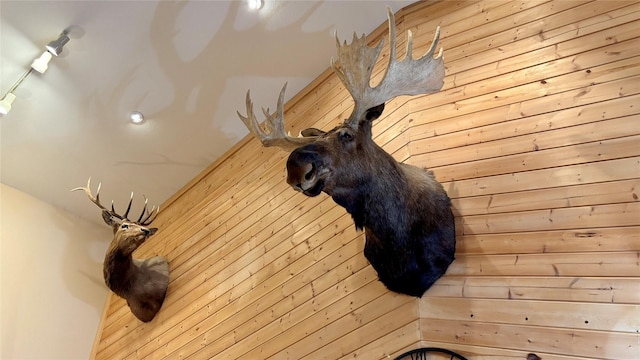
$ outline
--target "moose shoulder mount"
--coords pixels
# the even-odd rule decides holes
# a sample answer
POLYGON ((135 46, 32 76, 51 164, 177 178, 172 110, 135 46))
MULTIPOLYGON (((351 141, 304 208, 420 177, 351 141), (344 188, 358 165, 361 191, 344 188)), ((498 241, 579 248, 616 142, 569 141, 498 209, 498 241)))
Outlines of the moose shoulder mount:
POLYGON ((80 187, 72 190, 83 190, 91 201, 102 210, 102 219, 113 228, 114 236, 105 257, 103 271, 105 283, 115 294, 125 299, 133 314, 140 320, 144 322, 150 322, 160 309, 165 297, 169 281, 169 266, 166 258, 158 256, 143 260, 133 258, 132 253, 158 230, 155 228, 148 228, 159 212, 159 207, 154 207, 148 212, 146 197, 142 212, 137 221, 132 221, 127 218, 133 201, 133 192, 124 216, 117 214, 112 201, 111 211, 101 205, 99 198, 101 182, 98 186, 95 197, 91 194, 90 185, 90 177, 86 187, 80 187))
POLYGON ((425 94, 439 91, 443 85, 444 71, 442 49, 434 56, 439 36, 438 27, 431 48, 418 60, 412 58, 412 34, 408 32, 406 58, 397 62, 396 53, 395 20, 392 11, 388 8, 390 48, 389 62, 383 80, 375 87, 370 87, 371 73, 382 49, 383 41, 373 48, 366 46, 365 36, 354 36, 351 44, 341 44, 336 35, 338 61, 331 60, 331 66, 355 101, 353 112, 342 124, 327 132, 316 129, 304 129, 299 137, 292 137, 285 132, 283 120, 283 101, 286 84, 280 92, 275 115, 264 109, 265 129, 257 122, 249 92, 246 97, 247 116, 237 114, 253 134, 266 146, 277 146, 291 153, 287 161, 287 183, 310 198, 324 192, 351 214, 357 229, 364 229, 366 237, 364 254, 378 274, 379 279, 389 290, 413 296, 420 297, 439 278, 443 275, 454 258, 455 244, 454 220, 449 197, 430 171, 396 161, 372 140, 372 122, 382 115, 385 102, 397 96, 425 94))

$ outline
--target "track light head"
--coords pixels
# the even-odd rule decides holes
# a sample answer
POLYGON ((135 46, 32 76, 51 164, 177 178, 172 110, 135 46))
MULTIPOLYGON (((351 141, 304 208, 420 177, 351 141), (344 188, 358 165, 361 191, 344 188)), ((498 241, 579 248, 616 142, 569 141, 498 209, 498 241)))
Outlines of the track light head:
POLYGON ((46 49, 52 54, 56 56, 60 55, 62 51, 64 46, 70 39, 68 36, 69 32, 65 29, 60 35, 58 39, 55 40, 50 42, 46 45, 46 49))

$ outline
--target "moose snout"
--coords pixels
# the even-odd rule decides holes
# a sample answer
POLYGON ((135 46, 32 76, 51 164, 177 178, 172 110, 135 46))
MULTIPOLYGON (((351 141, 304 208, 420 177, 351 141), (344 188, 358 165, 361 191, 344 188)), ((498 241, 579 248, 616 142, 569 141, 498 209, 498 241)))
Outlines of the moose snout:
POLYGON ((295 150, 290 155, 287 162, 287 180, 288 184, 298 191, 302 192, 309 196, 314 196, 319 194, 322 190, 322 181, 319 180, 319 172, 322 165, 317 153, 308 150, 303 147, 295 150))
POLYGON ((315 171, 315 167, 312 163, 308 163, 303 165, 296 169, 295 174, 290 171, 288 173, 288 183, 297 190, 303 192, 305 189, 305 184, 314 179, 315 171))

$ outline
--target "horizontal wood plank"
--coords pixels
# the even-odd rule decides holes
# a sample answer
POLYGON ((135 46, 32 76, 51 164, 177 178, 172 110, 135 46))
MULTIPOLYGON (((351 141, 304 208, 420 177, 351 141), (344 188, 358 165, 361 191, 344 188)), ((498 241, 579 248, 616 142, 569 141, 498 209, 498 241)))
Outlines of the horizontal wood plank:
POLYGON ((478 322, 504 324, 512 324, 555 328, 564 327, 575 329, 612 331, 636 334, 640 331, 640 306, 621 304, 614 308, 605 303, 583 303, 569 302, 502 299, 485 299, 481 301, 471 298, 441 297, 429 297, 421 300, 420 313, 420 318, 434 318, 470 322, 478 322))
POLYGON ((467 345, 485 346, 532 352, 543 352, 567 356, 574 356, 601 359, 630 360, 636 359, 640 349, 640 345, 637 341, 637 334, 557 328, 486 323, 467 321, 452 321, 440 319, 425 318, 421 320, 421 330, 426 342, 430 340, 467 345))
POLYGON ((497 277, 493 276, 475 277, 466 277, 448 276, 441 279, 427 292, 426 296, 489 299, 519 299, 524 300, 605 303, 640 304, 640 279, 636 277, 621 278, 611 277, 543 277, 530 276, 526 277, 497 277))

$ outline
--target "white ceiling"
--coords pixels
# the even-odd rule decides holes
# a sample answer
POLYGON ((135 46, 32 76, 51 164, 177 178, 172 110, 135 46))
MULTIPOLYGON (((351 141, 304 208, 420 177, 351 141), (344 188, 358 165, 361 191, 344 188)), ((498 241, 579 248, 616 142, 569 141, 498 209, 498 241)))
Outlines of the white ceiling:
POLYGON ((267 1, 260 12, 250 12, 245 1, 58 1, 2 1, 0 5, 0 89, 3 95, 42 52, 46 43, 57 38, 62 29, 69 28, 71 39, 60 56, 52 59, 45 74, 34 73, 14 92, 17 97, 9 114, 0 117, 1 155, 1 182, 94 222, 101 222, 99 212, 82 193, 69 193, 70 188, 84 185, 88 177, 92 175, 94 189, 102 181, 101 199, 106 206, 112 198, 122 210, 132 190, 138 195, 136 204, 142 203, 142 193, 154 204, 161 204, 248 133, 236 115, 236 110, 244 110, 245 93, 249 87, 256 106, 275 108, 277 95, 284 82, 288 82, 287 100, 328 68, 330 58, 335 52, 334 29, 344 39, 351 39, 352 32, 369 33, 386 20, 386 5, 397 11, 413 1, 267 1), (143 126, 129 123, 128 116, 132 110, 142 111, 147 119, 143 126))

